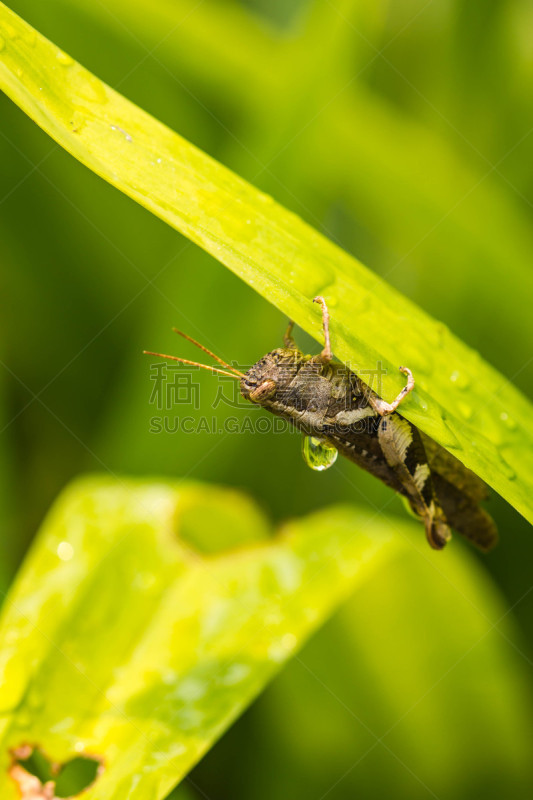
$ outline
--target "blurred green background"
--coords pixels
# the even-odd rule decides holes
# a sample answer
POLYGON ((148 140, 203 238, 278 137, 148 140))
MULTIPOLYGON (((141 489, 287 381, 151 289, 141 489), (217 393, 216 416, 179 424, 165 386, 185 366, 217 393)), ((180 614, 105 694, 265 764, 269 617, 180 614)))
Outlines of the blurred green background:
MULTIPOLYGON (((11 0, 10 7, 106 82, 325 233, 448 326, 531 397, 533 387, 532 234, 533 184, 533 8, 529 0, 315 0, 106 0, 11 0)), ((181 328, 229 360, 248 365, 280 342, 286 320, 218 263, 76 162, 2 96, 0 218, 2 285, 0 403, 3 411, 0 443, 1 587, 6 589, 52 499, 75 474, 93 470, 119 474, 186 476, 242 487, 252 493, 275 521, 338 501, 369 503, 378 513, 404 515, 402 503, 376 481, 341 460, 325 474, 312 473, 302 462, 297 434, 150 433, 150 419, 159 412, 149 403, 153 385, 144 347, 196 358, 194 349, 171 334, 172 325, 181 328)), ((397 715, 385 716, 378 693, 387 682, 370 661, 362 665, 353 608, 340 613, 199 765, 190 779, 191 797, 228 798, 375 796, 404 797, 525 797, 527 779, 511 769, 483 771, 484 724, 474 742, 461 740, 461 715, 476 715, 480 704, 457 693, 462 681, 437 687, 442 718, 429 713, 408 730, 401 745, 432 774, 439 773, 438 791, 421 782, 381 746, 363 758, 368 745, 354 736, 354 708, 372 731, 385 731, 416 698, 416 677, 395 689, 410 699, 391 703, 397 715), (457 741, 444 765, 433 748, 449 738, 457 741), (328 685, 327 692, 301 665, 307 660, 328 685), (481 765, 472 777, 468 766, 477 759, 481 765), (318 718, 323 737, 310 733, 318 718)), ((514 631, 507 647, 521 665, 521 692, 530 699, 533 631, 532 539, 528 523, 494 495, 489 504, 501 532, 501 544, 490 556, 478 556, 457 540, 453 545, 509 610, 514 631)), ((383 650, 392 676, 398 664, 408 674, 416 662, 416 649, 438 633, 401 618, 403 652, 383 650)), ((212 419, 247 413, 220 404, 213 410, 218 384, 208 373, 198 375, 200 408, 180 407, 171 412, 212 419)), ((370 637, 390 629, 389 608, 370 593, 358 608, 370 637)), ((434 573, 423 557, 386 585, 406 592, 411 581, 430 581, 434 573)), ((501 699, 506 690, 495 681, 490 691, 501 699)), ((318 346, 301 334, 299 340, 311 351, 318 346)))

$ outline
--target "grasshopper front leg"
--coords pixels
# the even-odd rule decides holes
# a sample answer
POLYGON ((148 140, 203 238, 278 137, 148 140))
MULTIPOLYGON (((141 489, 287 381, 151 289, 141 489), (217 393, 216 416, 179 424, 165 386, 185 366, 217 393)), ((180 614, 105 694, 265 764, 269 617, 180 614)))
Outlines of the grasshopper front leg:
POLYGON ((404 366, 399 367, 399 369, 403 374, 407 375, 407 384, 390 404, 373 393, 369 394, 368 402, 381 417, 392 414, 406 397, 414 388, 415 384, 414 378, 410 369, 404 366))
POLYGON ((332 360, 332 353, 330 341, 329 324, 329 314, 325 299, 321 296, 317 296, 313 298, 313 302, 320 304, 322 308, 322 317, 324 337, 324 347, 321 353, 313 358, 318 361, 319 360, 326 364, 332 360))
POLYGON ((297 347, 292 334, 293 329, 295 324, 293 320, 289 320, 286 331, 283 338, 284 346, 288 349, 297 349, 297 347))
MULTIPOLYGON (((407 381, 406 385, 392 402, 388 403, 380 398, 372 392, 369 392, 368 401, 372 408, 381 416, 389 415, 394 412, 409 393, 414 389, 415 383, 411 370, 406 367, 402 366, 398 369, 407 376, 407 381)), ((327 363, 332 360, 332 352, 330 340, 329 323, 329 313, 325 299, 321 296, 317 296, 312 300, 322 306, 322 317, 324 337, 324 347, 321 353, 313 358, 322 362, 327 363)), ((286 335, 285 342, 290 335, 291 328, 292 323, 289 323, 289 328, 286 335)))

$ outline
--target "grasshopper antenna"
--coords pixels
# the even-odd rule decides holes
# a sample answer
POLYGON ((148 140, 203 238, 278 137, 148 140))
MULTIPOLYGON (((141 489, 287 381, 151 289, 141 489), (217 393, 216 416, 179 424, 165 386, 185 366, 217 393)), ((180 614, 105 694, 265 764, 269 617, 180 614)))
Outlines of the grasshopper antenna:
POLYGON ((151 355, 179 362, 185 364, 196 366, 201 368, 239 380, 239 376, 243 373, 234 374, 234 373, 221 370, 209 365, 205 365, 197 362, 174 356, 145 350, 143 354, 151 355))
POLYGON ((173 331, 196 346, 210 356, 219 363, 226 368, 240 377, 244 377, 244 374, 238 370, 227 363, 222 359, 206 347, 188 335, 176 328, 173 328, 173 331))

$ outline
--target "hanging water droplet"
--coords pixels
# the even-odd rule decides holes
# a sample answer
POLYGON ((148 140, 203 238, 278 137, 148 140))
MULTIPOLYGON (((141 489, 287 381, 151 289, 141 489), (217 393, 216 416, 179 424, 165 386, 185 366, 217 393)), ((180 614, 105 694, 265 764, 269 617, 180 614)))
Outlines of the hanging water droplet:
POLYGON ((333 465, 337 459, 338 453, 337 449, 320 438, 312 436, 304 436, 302 447, 303 458, 310 468, 317 471, 322 471, 327 469, 333 465))

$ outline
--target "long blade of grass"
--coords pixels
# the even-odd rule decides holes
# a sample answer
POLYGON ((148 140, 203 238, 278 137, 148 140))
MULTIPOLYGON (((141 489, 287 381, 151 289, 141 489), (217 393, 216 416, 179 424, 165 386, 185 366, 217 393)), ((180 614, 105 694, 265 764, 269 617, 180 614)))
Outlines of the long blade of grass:
POLYGON ((54 763, 65 763, 77 756, 100 759, 104 769, 83 796, 90 800, 158 800, 165 796, 241 712, 309 635, 354 588, 400 550, 402 539, 391 534, 389 522, 346 509, 320 513, 295 522, 276 538, 258 509, 240 493, 195 484, 112 480, 108 478, 87 478, 66 489, 50 513, 4 605, 0 629, 0 796, 5 800, 21 798, 9 772, 12 756, 26 746, 36 747, 54 763))
POLYGON ((530 423, 532 407, 513 386, 440 324, 302 221, 107 86, 0 3, 0 86, 29 116, 80 161, 212 254, 319 340, 321 336, 319 311, 310 301, 315 294, 323 294, 331 305, 334 349, 338 357, 357 370, 375 372, 380 362, 387 372, 383 380, 383 395, 390 400, 402 383, 396 367, 406 363, 417 377, 417 391, 401 409, 404 414, 478 473, 531 521, 533 517, 533 436, 530 423))
MULTIPOLYGON (((465 771, 474 787, 510 774, 519 791, 531 780, 530 740, 532 719, 525 662, 505 605, 486 574, 464 550, 450 550, 446 561, 428 550, 417 524, 350 507, 331 507, 285 524, 275 535, 258 508, 239 492, 194 483, 88 477, 67 488, 51 510, 5 602, 0 620, 0 795, 3 800, 21 800, 13 775, 8 774, 13 758, 24 746, 37 748, 41 759, 75 767, 76 759, 97 759, 103 766, 88 790, 78 767, 70 777, 71 792, 57 779, 57 795, 98 800, 162 800, 332 611, 356 588, 350 607, 278 684, 270 700, 275 713, 264 721, 295 764, 310 763, 307 778, 296 781, 296 797, 306 780, 333 783, 339 778, 338 751, 345 765, 365 756, 370 747, 381 748, 381 733, 387 729, 386 750, 413 767, 412 741, 417 742, 417 773, 442 797, 446 787, 463 787, 465 771), (322 678, 324 653, 338 650, 347 658, 330 660, 327 693, 322 678), (311 702, 321 723, 304 731, 311 702), (456 698, 465 695, 474 712, 466 717, 456 698), (381 719, 379 732, 360 721, 381 719)), ((280 780, 275 748, 265 759, 266 783, 257 788, 257 797, 274 797, 280 780)), ((412 776, 402 768, 380 776, 387 797, 387 775, 398 796, 407 796, 412 776)), ((350 775, 355 787, 376 782, 375 771, 350 775)), ((248 750, 233 750, 235 772, 257 744, 253 738, 248 750)))

